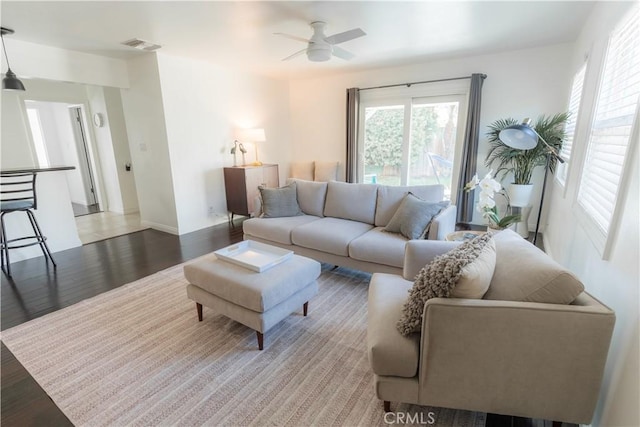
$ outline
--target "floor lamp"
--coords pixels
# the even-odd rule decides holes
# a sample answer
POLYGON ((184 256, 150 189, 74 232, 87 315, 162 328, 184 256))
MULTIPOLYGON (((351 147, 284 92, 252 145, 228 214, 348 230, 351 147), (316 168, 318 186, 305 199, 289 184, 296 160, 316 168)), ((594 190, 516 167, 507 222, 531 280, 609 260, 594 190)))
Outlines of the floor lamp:
POLYGON ((525 118, 522 124, 508 126, 499 133, 499 138, 503 143, 512 148, 523 150, 527 150, 535 148, 538 144, 538 140, 541 140, 547 148, 545 169, 539 209, 533 243, 536 243, 540 223, 546 185, 550 162, 552 157, 561 163, 565 162, 559 155, 557 151, 545 141, 543 137, 534 130, 530 125, 530 118, 525 118))

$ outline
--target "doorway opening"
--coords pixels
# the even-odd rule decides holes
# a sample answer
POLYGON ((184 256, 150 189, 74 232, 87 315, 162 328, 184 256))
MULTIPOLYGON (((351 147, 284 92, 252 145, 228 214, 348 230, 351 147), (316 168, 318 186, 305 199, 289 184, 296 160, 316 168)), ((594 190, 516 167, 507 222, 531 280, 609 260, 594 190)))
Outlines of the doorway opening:
POLYGON ((27 116, 34 144, 36 156, 39 166, 43 167, 59 165, 70 165, 76 168, 67 175, 67 182, 73 210, 75 216, 97 213, 101 211, 97 190, 96 181, 86 128, 83 119, 82 106, 55 102, 25 101, 27 116))
POLYGON ((131 176, 119 176, 119 163, 124 171, 130 159, 126 137, 118 139, 119 146, 115 147, 109 128, 95 129, 89 125, 88 105, 81 103, 77 103, 25 100, 26 117, 31 134, 34 148, 33 156, 40 167, 63 165, 72 166, 76 168, 66 174, 69 196, 80 240, 85 244, 141 230, 147 228, 142 226, 137 204, 130 203, 125 207, 117 204, 122 198, 122 188, 128 189, 130 200, 137 199, 135 184, 131 176))
POLYGON ((82 118, 82 110, 80 106, 71 106, 69 110, 76 146, 78 153, 78 160, 80 173, 82 180, 84 193, 81 201, 72 201, 72 206, 75 217, 95 213, 102 211, 96 195, 96 188, 94 174, 92 169, 86 133, 82 118))

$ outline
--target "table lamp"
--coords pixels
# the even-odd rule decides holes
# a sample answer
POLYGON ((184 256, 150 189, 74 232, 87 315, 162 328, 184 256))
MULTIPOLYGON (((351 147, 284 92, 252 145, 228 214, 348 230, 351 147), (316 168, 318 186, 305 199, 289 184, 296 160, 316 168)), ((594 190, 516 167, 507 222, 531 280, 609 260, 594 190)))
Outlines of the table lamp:
POLYGON ((535 148, 538 144, 538 140, 543 142, 547 149, 547 160, 545 166, 545 171, 538 215, 535 232, 532 243, 536 244, 542 210, 549 166, 551 155, 561 163, 565 162, 560 156, 558 152, 550 145, 544 139, 535 129, 530 126, 531 119, 525 118, 521 124, 511 125, 500 131, 499 138, 504 144, 512 148, 523 150, 527 150, 535 148))
POLYGON ((266 141, 264 129, 260 128, 256 128, 254 129, 240 129, 236 130, 235 135, 237 141, 242 142, 249 142, 254 144, 255 150, 255 161, 251 164, 254 166, 259 166, 263 163, 259 161, 258 154, 258 143, 266 141))

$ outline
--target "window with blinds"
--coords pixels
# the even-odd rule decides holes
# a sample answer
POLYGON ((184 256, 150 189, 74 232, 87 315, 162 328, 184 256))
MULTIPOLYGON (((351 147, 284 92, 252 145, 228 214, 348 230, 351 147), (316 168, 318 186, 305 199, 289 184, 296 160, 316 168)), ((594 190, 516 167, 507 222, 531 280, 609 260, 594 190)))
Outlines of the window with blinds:
POLYGON ((606 54, 595 111, 588 142, 587 152, 577 198, 578 203, 595 225, 602 239, 601 250, 605 250, 608 233, 614 217, 619 187, 621 180, 638 106, 640 90, 640 8, 634 7, 632 11, 611 36, 606 54))
POLYGON ((565 125, 565 139, 559 155, 567 162, 558 164, 556 177, 562 185, 565 185, 567 177, 573 142, 582 96, 583 88, 587 65, 586 61, 585 64, 578 70, 573 79, 571 92, 569 102, 568 112, 570 113, 569 117, 565 125))

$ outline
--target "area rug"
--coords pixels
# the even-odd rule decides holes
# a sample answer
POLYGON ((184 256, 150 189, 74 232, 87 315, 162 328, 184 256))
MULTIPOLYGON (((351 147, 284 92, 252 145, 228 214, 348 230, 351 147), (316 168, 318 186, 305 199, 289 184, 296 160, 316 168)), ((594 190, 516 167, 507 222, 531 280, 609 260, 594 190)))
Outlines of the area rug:
POLYGON ((346 269, 329 270, 325 265, 319 281, 320 293, 310 301, 308 318, 296 312, 265 334, 265 350, 258 352, 255 332, 204 307, 204 322, 198 322, 194 303, 186 297, 186 283, 179 265, 3 332, 1 339, 70 420, 77 426, 244 425, 300 426, 307 425, 327 425, 364 426, 398 424, 432 425, 446 427, 480 427, 485 425, 486 414, 400 404, 392 405, 394 413, 385 418, 381 403, 375 396, 366 350, 366 305, 369 275, 346 269))

